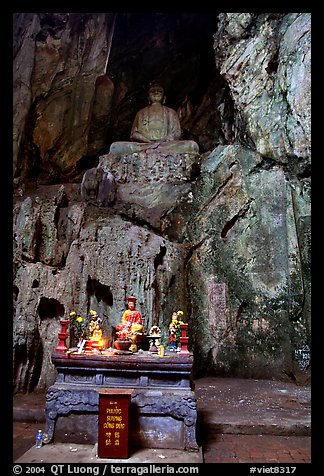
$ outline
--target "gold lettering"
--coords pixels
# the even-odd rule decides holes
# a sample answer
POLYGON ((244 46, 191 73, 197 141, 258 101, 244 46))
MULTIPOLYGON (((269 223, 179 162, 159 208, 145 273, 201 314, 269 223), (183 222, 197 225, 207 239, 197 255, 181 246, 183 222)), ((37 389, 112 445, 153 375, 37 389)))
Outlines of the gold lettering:
POLYGON ((106 416, 106 421, 118 421, 118 422, 122 421, 123 417, 121 416, 108 416, 110 415, 106 416))
POLYGON ((114 415, 120 415, 122 413, 122 409, 120 408, 107 408, 106 411, 106 413, 114 415))
POLYGON ((115 424, 113 423, 107 423, 109 422, 103 424, 103 428, 113 428, 111 429, 115 428, 115 424))
POLYGON ((124 429, 125 428, 125 424, 123 423, 116 423, 116 429, 124 429))

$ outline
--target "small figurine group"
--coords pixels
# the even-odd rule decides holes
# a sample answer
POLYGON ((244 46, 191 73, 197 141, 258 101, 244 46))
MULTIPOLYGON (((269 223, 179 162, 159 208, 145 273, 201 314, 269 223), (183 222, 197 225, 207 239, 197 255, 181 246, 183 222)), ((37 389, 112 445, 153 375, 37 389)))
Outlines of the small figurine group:
MULTIPOLYGON (((127 339, 131 340, 131 345, 130 350, 136 353, 139 342, 139 339, 142 335, 143 323, 141 313, 135 309, 137 299, 133 296, 131 296, 127 299, 128 303, 128 308, 124 313, 121 322, 115 326, 116 328, 118 339, 127 339)), ((184 312, 180 310, 176 312, 173 312, 171 322, 169 326, 169 350, 172 352, 181 352, 181 347, 180 341, 181 335, 181 330, 180 326, 185 323, 182 320, 184 312)), ((98 341, 102 339, 101 320, 96 311, 90 310, 91 320, 88 327, 90 340, 94 341, 98 341)), ((161 330, 157 326, 152 326, 149 336, 158 339, 161 337, 161 330)), ((160 345, 160 341, 154 341, 155 345, 160 345)))
POLYGON ((181 332, 180 325, 184 323, 181 319, 182 316, 183 318, 183 311, 179 311, 177 312, 173 312, 171 322, 169 326, 169 339, 170 343, 169 346, 169 350, 172 352, 180 352, 181 348, 180 343, 181 332))
MULTIPOLYGON (((142 317, 139 311, 135 310, 136 298, 132 296, 128 298, 128 308, 124 313, 121 323, 117 324, 116 328, 117 334, 119 338, 124 338, 126 337, 132 340, 132 345, 130 349, 133 353, 137 351, 138 339, 142 332, 143 326, 142 317)), ((181 334, 181 330, 180 325, 185 324, 182 320, 184 313, 180 310, 172 313, 172 320, 169 326, 169 350, 172 352, 180 352, 181 350, 180 340, 181 334)), ((161 330, 156 326, 152 326, 149 336, 158 338, 161 337, 161 330)), ((155 341, 156 345, 160 345, 160 341, 155 341)))

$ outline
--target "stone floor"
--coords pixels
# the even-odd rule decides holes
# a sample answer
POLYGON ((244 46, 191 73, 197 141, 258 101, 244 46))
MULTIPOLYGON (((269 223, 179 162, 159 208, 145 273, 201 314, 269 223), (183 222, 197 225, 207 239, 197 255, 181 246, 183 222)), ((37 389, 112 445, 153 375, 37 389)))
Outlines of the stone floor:
MULTIPOLYGON (((207 377, 195 380, 195 389, 198 410, 197 441, 201 451, 193 453, 173 450, 131 449, 130 458, 121 462, 162 463, 274 463, 291 464, 312 462, 311 435, 311 386, 299 386, 293 383, 262 380, 207 377)), ((35 458, 44 462, 88 462, 99 461, 96 457, 96 447, 92 445, 49 444, 38 450, 33 447, 37 428, 44 428, 44 416, 45 398, 44 393, 14 396, 13 449, 13 462, 34 462, 35 458)), ((111 461, 100 459, 100 462, 111 461)))

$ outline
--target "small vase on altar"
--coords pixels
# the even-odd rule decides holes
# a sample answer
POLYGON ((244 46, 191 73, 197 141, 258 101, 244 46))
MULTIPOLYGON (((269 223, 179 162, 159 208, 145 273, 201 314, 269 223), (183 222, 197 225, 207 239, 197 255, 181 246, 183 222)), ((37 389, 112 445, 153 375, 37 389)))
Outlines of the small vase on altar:
POLYGON ((118 338, 114 343, 115 348, 120 351, 129 351, 130 348, 132 344, 132 340, 130 339, 126 339, 118 338))
POLYGON ((65 353, 68 349, 66 343, 66 339, 68 338, 69 334, 67 330, 69 324, 69 320, 67 319, 60 319, 61 329, 60 333, 59 331, 58 333, 59 343, 55 350, 56 352, 60 352, 65 353))

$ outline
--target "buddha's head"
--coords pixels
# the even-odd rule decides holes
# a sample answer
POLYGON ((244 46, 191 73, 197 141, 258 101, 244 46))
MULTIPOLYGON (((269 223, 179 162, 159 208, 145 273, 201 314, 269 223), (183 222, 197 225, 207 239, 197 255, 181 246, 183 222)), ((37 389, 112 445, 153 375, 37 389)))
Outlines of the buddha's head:
POLYGON ((165 96, 164 89, 159 83, 155 82, 150 85, 150 87, 148 93, 148 100, 150 104, 158 102, 164 104, 165 100, 165 96))

